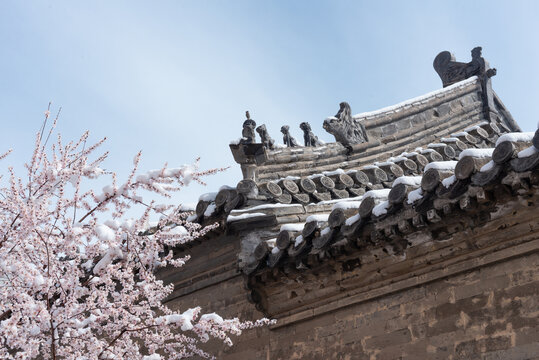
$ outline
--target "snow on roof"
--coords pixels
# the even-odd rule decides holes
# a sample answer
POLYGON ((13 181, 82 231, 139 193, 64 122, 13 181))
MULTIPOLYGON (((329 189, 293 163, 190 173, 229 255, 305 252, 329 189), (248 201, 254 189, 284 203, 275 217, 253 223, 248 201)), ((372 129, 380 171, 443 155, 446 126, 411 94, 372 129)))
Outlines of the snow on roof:
POLYGON ((517 158, 525 158, 533 155, 539 152, 539 150, 534 147, 536 146, 531 146, 519 152, 517 156, 519 157, 517 158))
POLYGON ((419 188, 408 193, 408 197, 407 202, 408 204, 412 204, 417 201, 421 199, 423 196, 423 192, 421 187, 419 187, 419 188))
POLYGON ((276 238, 274 238, 266 240, 266 243, 272 248, 274 248, 276 245, 276 238))
POLYGON ((456 178, 455 175, 450 176, 442 180, 442 183, 445 188, 449 188, 450 186, 456 182, 456 178))
POLYGON ((353 116, 353 118, 357 119, 361 119, 370 117, 386 113, 393 112, 397 112, 405 108, 408 108, 413 105, 424 103, 431 99, 441 95, 452 91, 456 89, 465 87, 477 81, 477 76, 474 76, 467 79, 444 88, 433 91, 421 96, 410 99, 400 103, 377 110, 368 112, 360 113, 353 116))
POLYGON ((372 211, 372 214, 376 216, 379 216, 387 214, 387 212, 389 205, 389 201, 386 200, 375 206, 372 211))
POLYGON ((360 220, 360 216, 361 215, 357 214, 353 216, 347 219, 346 218, 345 225, 349 226, 355 223, 360 220))
POLYGON ((469 131, 475 130, 479 128, 483 125, 485 125, 489 123, 486 121, 484 121, 482 122, 477 125, 472 126, 465 129, 463 130, 466 132, 471 132, 469 131))
MULTIPOLYGON (((413 151, 411 152, 404 152, 400 155, 402 156, 407 157, 415 156, 419 154, 418 153, 417 151, 413 151)), ((420 147, 419 150, 422 150, 420 147)))
POLYGON ((387 198, 388 195, 391 190, 391 189, 384 188, 384 189, 371 190, 367 192, 362 196, 365 198, 370 198, 368 197, 377 198, 387 198))
POLYGON ((387 166, 394 165, 394 162, 390 161, 386 161, 382 162, 376 162, 373 164, 379 167, 382 166, 387 166))
POLYGON ((323 236, 329 233, 331 229, 328 227, 324 227, 326 228, 322 229, 320 234, 323 236))
POLYGON ((318 205, 334 204, 340 202, 359 201, 361 201, 363 198, 362 194, 361 196, 347 198, 345 199, 339 199, 325 200, 318 203, 318 205))
POLYGON ((459 160, 467 156, 469 156, 477 158, 488 158, 492 157, 492 154, 494 150, 494 148, 470 148, 462 151, 459 156, 459 160))
POLYGON ((322 174, 326 176, 330 176, 337 175, 345 174, 344 170, 343 170, 339 168, 333 171, 323 171, 322 174))
POLYGON ((311 222, 315 221, 320 222, 327 222, 329 217, 329 214, 314 214, 316 215, 311 215, 307 217, 306 222, 311 222))
POLYGON ((290 231, 297 232, 302 231, 305 225, 305 223, 287 223, 289 224, 285 224, 281 225, 280 230, 281 231, 290 231))
POLYGON ((392 187, 394 187, 399 184, 401 184, 413 186, 418 186, 421 184, 422 176, 402 176, 395 179, 392 185, 392 187))
POLYGON ((440 141, 445 142, 456 142, 460 140, 457 138, 451 137, 449 138, 441 138, 440 141))
POLYGON ((489 171, 494 167, 495 163, 491 160, 490 161, 481 167, 480 172, 485 172, 489 171))
POLYGON ((203 194, 199 197, 199 201, 205 201, 209 202, 210 201, 214 201, 217 195, 217 192, 212 192, 203 194))
POLYGON ((271 203, 267 204, 263 204, 248 208, 242 209, 235 209, 230 212, 231 215, 253 211, 267 209, 279 208, 294 207, 300 207, 303 205, 297 204, 288 204, 274 203, 271 203))
POLYGON ((286 176, 286 177, 282 179, 285 180, 292 180, 290 181, 300 180, 300 177, 296 176, 294 176, 288 175, 290 176, 286 176))
POLYGON ((332 210, 337 209, 344 209, 344 210, 348 209, 359 208, 361 201, 339 201, 341 202, 337 202, 332 208, 332 210))
POLYGON ((431 143, 427 145, 427 147, 432 148, 444 147, 447 146, 446 144, 442 143, 431 143))
POLYGON ((515 132, 513 133, 506 133, 500 136, 496 142, 496 146, 503 142, 507 141, 516 142, 531 142, 534 136, 535 132, 515 132))
POLYGON ((247 213, 245 214, 240 215, 236 216, 230 215, 227 217, 227 223, 229 223, 233 222, 250 218, 258 217, 267 216, 267 214, 261 213, 247 213))
POLYGON ((179 210, 182 211, 194 211, 196 208, 196 203, 184 203, 186 204, 181 204, 179 210))
POLYGON ((300 235, 296 237, 294 244, 295 247, 299 246, 304 240, 302 235, 300 233, 300 235))
POLYGON ((393 162, 397 162, 409 160, 409 159, 403 156, 394 156, 396 157, 391 157, 387 160, 393 162))
POLYGON ((208 205, 204 213, 204 216, 208 217, 212 215, 216 208, 216 207, 215 203, 210 203, 212 204, 208 205))
POLYGON ((442 161, 438 162, 432 162, 426 165, 424 169, 424 173, 430 169, 443 170, 454 170, 455 167, 457 163, 457 161, 442 161))

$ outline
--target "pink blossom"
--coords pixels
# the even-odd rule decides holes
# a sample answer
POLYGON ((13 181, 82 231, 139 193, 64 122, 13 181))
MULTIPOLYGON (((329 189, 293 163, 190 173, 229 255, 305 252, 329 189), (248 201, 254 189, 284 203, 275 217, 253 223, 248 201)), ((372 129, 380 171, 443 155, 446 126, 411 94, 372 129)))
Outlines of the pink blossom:
POLYGON ((198 163, 176 168, 165 167, 138 175, 140 153, 135 156, 133 170, 122 184, 114 173, 103 171, 102 163, 109 154, 94 155, 106 139, 88 145, 88 131, 76 141, 65 144, 60 136, 46 151, 45 123, 36 138, 32 159, 26 166, 26 174, 19 178, 10 167, 6 186, 0 189, 0 359, 30 359, 178 359, 195 355, 212 358, 196 345, 213 337, 231 345, 230 335, 238 335, 245 329, 269 324, 265 318, 257 322, 242 322, 237 319, 224 319, 216 314, 202 315, 200 307, 176 313, 161 302, 174 290, 157 278, 154 271, 163 266, 182 267, 189 257, 176 258, 170 249, 203 235, 216 226, 202 227, 185 219, 191 214, 171 206, 145 201, 141 194, 143 190, 167 197, 191 181, 202 183, 201 178, 220 170, 198 171, 198 163), (92 191, 87 182, 110 175, 110 183, 101 191, 92 191), (141 216, 135 219, 128 218, 125 213, 135 205, 143 208, 141 216), (146 226, 152 214, 159 214, 161 220, 153 227, 146 226))

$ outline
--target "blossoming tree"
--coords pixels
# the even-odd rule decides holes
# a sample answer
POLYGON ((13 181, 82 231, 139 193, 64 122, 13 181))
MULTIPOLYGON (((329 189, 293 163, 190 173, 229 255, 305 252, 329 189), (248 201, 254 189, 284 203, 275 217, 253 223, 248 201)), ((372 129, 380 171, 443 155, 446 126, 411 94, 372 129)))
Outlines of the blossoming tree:
POLYGON ((87 132, 77 141, 64 144, 60 136, 48 151, 47 144, 57 119, 46 135, 45 126, 50 115, 48 110, 42 129, 37 136, 31 161, 25 165, 27 174, 21 179, 10 166, 5 186, 0 189, 0 359, 178 359, 195 355, 212 357, 197 346, 213 337, 231 345, 230 334, 239 335, 243 329, 267 324, 268 320, 263 319, 256 322, 242 322, 237 319, 224 319, 216 314, 202 314, 200 308, 184 309, 184 313, 174 313, 162 302, 173 289, 172 285, 165 286, 155 275, 157 268, 165 266, 181 267, 189 259, 175 257, 172 250, 176 246, 203 235, 211 229, 187 221, 187 214, 174 207, 158 205, 153 201, 146 201, 140 194, 149 192, 166 198, 193 180, 201 183, 201 177, 219 170, 199 171, 197 164, 175 168, 166 167, 137 176, 140 153, 135 156, 133 170, 122 184, 114 174, 103 170, 101 166, 108 154, 94 155, 105 139, 89 146, 87 132), (111 175, 111 183, 98 193, 88 188, 87 181, 111 175), (129 219, 126 213, 135 204, 144 206, 138 219, 129 219), (158 224, 148 228, 148 220, 155 212, 161 216, 158 224))

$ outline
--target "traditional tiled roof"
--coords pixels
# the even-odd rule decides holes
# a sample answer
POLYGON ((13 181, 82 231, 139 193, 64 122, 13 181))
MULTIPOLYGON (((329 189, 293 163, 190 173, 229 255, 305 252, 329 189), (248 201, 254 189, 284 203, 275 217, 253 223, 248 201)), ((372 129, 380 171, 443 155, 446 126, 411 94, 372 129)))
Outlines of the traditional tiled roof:
MULTIPOLYGON (((235 187, 223 187, 217 192, 202 195, 190 220, 206 225, 216 223, 221 225, 206 236, 232 235, 239 240, 238 268, 246 276, 248 288, 267 280, 266 273, 306 271, 330 259, 337 259, 344 253, 352 253, 366 246, 379 246, 381 250, 398 253, 408 246, 406 236, 422 229, 436 229, 446 217, 469 215, 471 210, 491 206, 501 197, 492 195, 500 191, 516 191, 539 182, 539 133, 519 133, 520 129, 485 79, 473 77, 432 93, 377 111, 353 116, 368 130, 368 142, 350 145, 332 143, 317 147, 268 148, 262 144, 236 142, 230 145, 236 161, 241 164, 244 177, 235 187), (491 101, 484 96, 485 91, 493 95, 491 101)), ((442 229, 434 233, 443 236, 450 230, 442 229)))
POLYGON ((242 180, 236 188, 224 187, 217 192, 202 195, 197 206, 196 215, 189 219, 204 223, 227 220, 228 224, 255 218, 257 214, 282 213, 284 208, 293 208, 293 204, 299 204, 314 212, 318 208, 327 210, 335 201, 357 201, 357 197, 371 190, 391 188, 394 180, 401 176, 416 176, 422 173, 427 163, 446 160, 457 160, 460 153, 467 148, 485 148, 492 147, 502 132, 494 123, 482 122, 459 132, 454 133, 436 143, 431 143, 424 147, 413 149, 395 156, 388 156, 387 152, 380 155, 380 161, 375 161, 370 164, 346 170, 340 168, 303 177, 291 176, 258 184, 250 180, 242 180))
MULTIPOLYGON (((355 247, 367 243, 376 243, 383 239, 391 242, 401 234, 407 234, 419 229, 438 223, 445 217, 489 203, 492 199, 490 192, 501 186, 515 190, 539 183, 539 130, 535 133, 508 133, 499 137, 494 148, 470 148, 460 152, 457 160, 432 161, 423 166, 423 176, 405 175, 395 178, 387 188, 367 191, 363 196, 332 203, 331 212, 323 212, 309 218, 299 227, 282 227, 274 244, 272 241, 260 243, 253 252, 254 259, 242 271, 251 276, 265 269, 292 265, 298 269, 305 268, 304 260, 309 257, 326 258, 336 255, 350 246, 355 247), (361 229, 368 229, 367 233, 361 229)), ((407 245, 396 243, 395 247, 407 245)))
POLYGON ((362 124, 368 135, 368 141, 347 146, 337 142, 315 147, 297 147, 264 149, 261 144, 252 144, 244 148, 236 141, 230 146, 236 160, 241 166, 245 179, 250 179, 259 184, 288 177, 305 177, 326 171, 331 172, 339 168, 345 171, 358 168, 364 165, 371 164, 379 159, 397 155, 434 142, 439 142, 441 138, 447 138, 454 133, 459 133, 486 120, 501 132, 521 130, 493 91, 493 104, 487 106, 483 98, 482 82, 475 76, 448 87, 408 101, 373 112, 355 115, 354 120, 362 124))
POLYGON ((256 304, 258 309, 265 312, 265 306, 259 291, 279 274, 290 279, 301 279, 301 273, 311 274, 313 269, 319 269, 326 263, 333 264, 341 262, 344 271, 361 265, 352 262, 359 261, 353 254, 369 249, 367 254, 376 257, 376 248, 384 252, 398 256, 405 253, 406 248, 412 245, 409 240, 427 233, 436 241, 448 239, 461 230, 463 223, 469 222, 473 228, 489 221, 491 215, 497 212, 507 202, 528 200, 528 206, 534 206, 532 198, 539 196, 539 129, 534 133, 507 133, 499 137, 494 148, 470 148, 459 153, 458 160, 433 161, 426 165, 421 176, 402 176, 395 179, 390 188, 367 191, 362 197, 334 202, 329 210, 305 217, 298 214, 298 226, 282 225, 276 238, 261 242, 253 249, 248 263, 242 268, 248 288, 252 288, 250 300, 256 304))

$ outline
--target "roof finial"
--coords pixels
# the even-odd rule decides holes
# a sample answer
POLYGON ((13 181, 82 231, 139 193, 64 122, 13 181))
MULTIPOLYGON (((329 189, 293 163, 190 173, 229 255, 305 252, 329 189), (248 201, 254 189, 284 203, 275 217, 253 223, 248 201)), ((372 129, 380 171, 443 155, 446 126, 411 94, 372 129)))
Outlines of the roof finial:
POLYGON ((323 126, 326 131, 335 136, 336 141, 345 146, 350 146, 356 144, 367 142, 368 138, 366 130, 364 126, 360 121, 353 118, 351 114, 351 106, 346 102, 340 102, 340 109, 334 117, 330 117, 324 120, 323 126))
POLYGON ((250 118, 250 114, 247 110, 245 114, 246 115, 246 119, 243 124, 242 136, 241 143, 246 144, 250 144, 255 143, 255 134, 256 122, 250 118))
POLYGON ((444 51, 439 53, 434 60, 433 65, 434 68, 441 78, 444 87, 445 87, 474 76, 489 78, 496 75, 496 69, 491 69, 487 61, 482 56, 482 47, 474 47, 471 52, 472 60, 467 63, 457 62, 454 55, 448 51, 444 51))

